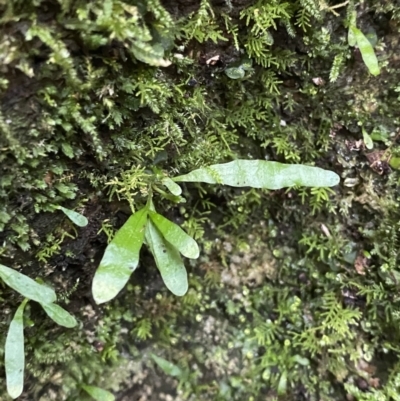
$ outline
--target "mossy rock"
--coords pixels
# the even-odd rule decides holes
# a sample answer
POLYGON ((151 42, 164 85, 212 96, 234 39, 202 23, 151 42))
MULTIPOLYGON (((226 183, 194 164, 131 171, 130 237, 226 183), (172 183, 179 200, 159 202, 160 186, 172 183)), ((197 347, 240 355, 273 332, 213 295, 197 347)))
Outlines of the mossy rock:
MULTIPOLYGON (((21 400, 86 400, 81 384, 97 385, 118 395, 118 399, 231 400, 396 400, 398 389, 399 324, 398 287, 399 175, 389 164, 399 158, 399 90, 398 45, 400 13, 397 5, 367 1, 355 7, 358 29, 376 32, 375 50, 382 74, 372 78, 358 50, 347 45, 347 29, 353 5, 332 6, 316 1, 126 1, 10 1, 1 5, 0 74, 0 244, 0 262, 33 278, 40 277, 55 288, 61 304, 81 321, 77 328, 68 330, 55 326, 34 302, 26 309, 26 384, 21 400), (146 199, 142 176, 155 167, 172 177, 203 166, 230 161, 236 158, 263 159, 316 165, 340 173, 343 182, 333 189, 295 189, 272 191, 189 184, 184 186, 185 205, 167 201, 160 194, 153 197, 158 211, 182 226, 202 244, 200 261, 188 264, 189 292, 180 299, 167 292, 150 255, 143 250, 139 267, 120 296, 105 306, 95 306, 90 293, 91 281, 109 238, 146 199), (61 206, 81 212, 89 219, 88 227, 75 228, 57 207, 61 206), (179 375, 167 376, 152 358, 152 353, 178 366, 179 375), (363 130, 369 134, 384 131, 383 140, 373 140, 373 150, 364 149, 363 130), (241 66, 244 59, 252 62, 236 80, 229 76, 229 68, 241 66)), ((0 325, 3 339, 21 297, 4 286, 0 292, 4 313, 0 325)), ((6 399, 6 390, 2 384, 0 397, 6 399)))

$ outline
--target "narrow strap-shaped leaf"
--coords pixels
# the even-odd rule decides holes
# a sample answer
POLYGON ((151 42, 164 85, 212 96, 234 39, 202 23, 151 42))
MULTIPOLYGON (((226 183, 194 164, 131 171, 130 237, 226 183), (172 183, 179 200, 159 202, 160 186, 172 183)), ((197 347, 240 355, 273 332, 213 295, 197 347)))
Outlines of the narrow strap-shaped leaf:
POLYGON ((50 303, 56 301, 56 295, 53 289, 50 288, 43 284, 40 284, 23 274, 18 272, 15 270, 0 264, 0 278, 10 287, 25 297, 40 303, 50 303))
POLYGON ((139 253, 144 240, 145 228, 147 217, 147 208, 144 208, 132 215, 116 234, 106 249, 103 257, 93 279, 92 286, 92 292, 94 299, 97 304, 103 303, 111 300, 121 291, 128 281, 132 273, 137 267, 139 260, 139 253))
POLYGON ((7 389, 8 394, 14 399, 20 396, 23 390, 25 357, 24 350, 24 332, 23 315, 25 306, 29 299, 25 299, 19 306, 9 327, 5 345, 5 366, 7 389))
POLYGON ((149 214, 152 221, 156 226, 166 240, 172 245, 185 257, 195 259, 199 257, 199 249, 196 241, 177 225, 159 214, 149 210, 149 214))
POLYGON ((365 35, 357 28, 354 26, 350 26, 349 30, 353 33, 352 34, 356 41, 358 47, 360 51, 364 62, 368 69, 371 74, 375 76, 380 74, 380 70, 377 58, 372 45, 365 35))
POLYGON ((165 374, 172 376, 177 377, 181 376, 183 372, 182 371, 178 366, 172 363, 165 359, 154 354, 150 354, 152 358, 158 366, 162 369, 165 374))
POLYGON ((349 21, 348 40, 348 44, 351 46, 355 46, 357 42, 354 34, 351 28, 352 27, 356 27, 357 12, 356 11, 352 11, 348 16, 349 17, 349 21))
POLYGON ((107 391, 96 386, 88 385, 82 385, 82 387, 91 397, 97 401, 113 401, 115 400, 115 396, 111 393, 107 391))
POLYGON ((180 186, 174 182, 171 178, 167 177, 164 177, 162 180, 162 184, 166 186, 171 193, 176 196, 180 196, 182 192, 182 190, 180 186))
POLYGON ((351 30, 352 26, 350 26, 348 32, 348 42, 349 46, 356 46, 357 43, 355 35, 352 29, 351 30))
POLYGON ((366 131, 364 128, 362 128, 363 138, 364 143, 367 149, 372 150, 374 145, 371 137, 366 131))
POLYGON ((279 379, 277 391, 278 393, 278 395, 282 395, 286 394, 287 390, 287 372, 285 371, 283 371, 279 379))
POLYGON ((77 322, 75 318, 59 305, 53 303, 49 304, 45 304, 41 303, 41 305, 45 311, 48 316, 59 325, 69 328, 75 327, 77 324, 77 322))
POLYGON ((293 164, 283 164, 278 162, 259 160, 236 160, 228 163, 212 165, 208 167, 198 169, 186 174, 174 178, 174 181, 197 182, 203 182, 213 184, 222 184, 237 187, 248 187, 272 189, 279 189, 292 186, 327 187, 333 186, 339 184, 340 178, 336 173, 316 167, 293 164))
POLYGON ((146 227, 146 241, 155 259, 156 264, 161 274, 164 283, 169 290, 175 295, 182 296, 187 292, 188 288, 187 272, 178 251, 164 239, 154 224, 150 220, 146 227))
POLYGON ((58 209, 64 212, 65 215, 75 224, 80 227, 84 227, 88 225, 88 220, 86 217, 79 213, 61 206, 58 206, 58 209))

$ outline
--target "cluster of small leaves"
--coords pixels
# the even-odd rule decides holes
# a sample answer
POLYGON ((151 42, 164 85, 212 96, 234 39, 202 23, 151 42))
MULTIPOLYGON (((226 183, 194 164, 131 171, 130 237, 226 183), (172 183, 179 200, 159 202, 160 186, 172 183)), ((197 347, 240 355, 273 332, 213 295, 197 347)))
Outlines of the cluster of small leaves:
POLYGON ((321 307, 323 311, 320 315, 322 321, 320 326, 313 325, 313 327, 305 330, 299 335, 294 337, 295 342, 302 345, 300 346, 314 356, 316 352, 321 352, 326 346, 329 350, 334 348, 339 344, 346 342, 351 342, 355 337, 356 333, 352 330, 352 326, 357 325, 363 313, 358 310, 344 308, 336 298, 335 293, 326 293, 323 298, 321 307))
POLYGON ((131 216, 121 229, 117 233, 107 248, 94 277, 92 286, 93 296, 97 303, 104 303, 114 298, 126 284, 139 262, 139 256, 140 250, 145 239, 153 255, 157 266, 168 289, 176 295, 181 296, 185 294, 188 287, 186 271, 179 253, 190 258, 197 258, 199 254, 197 243, 181 229, 176 225, 154 211, 154 207, 151 203, 131 216))
MULTIPOLYGON (((195 259, 199 258, 199 249, 195 240, 186 233, 177 225, 155 212, 152 195, 153 188, 149 187, 148 194, 148 201, 145 207, 134 213, 117 233, 108 246, 93 279, 92 290, 94 299, 98 303, 103 303, 115 298, 125 286, 131 275, 138 265, 140 250, 145 241, 152 253, 165 285, 174 295, 183 296, 188 290, 187 274, 179 253, 188 258, 195 259)), ((172 178, 164 177, 161 181, 179 201, 182 190, 176 182, 202 182, 210 184, 220 184, 235 187, 247 187, 269 189, 273 190, 296 186, 319 187, 328 187, 338 185, 340 178, 336 173, 311 166, 285 164, 260 160, 236 160, 229 163, 213 165, 194 170, 187 174, 172 178)), ((133 211, 133 195, 131 191, 138 185, 136 181, 125 180, 122 184, 117 181, 118 186, 122 188, 118 191, 124 191, 133 211)), ((68 211, 68 215, 75 213, 74 218, 84 217, 72 211, 68 211)))
POLYGON ((196 12, 189 15, 186 21, 182 25, 181 34, 185 39, 188 42, 193 39, 200 43, 205 42, 209 40, 215 43, 219 41, 227 41, 227 39, 216 21, 214 12, 209 0, 201 0, 199 8, 196 12))
POLYGON ((77 323, 74 317, 61 307, 54 303, 56 300, 56 294, 51 288, 39 283, 16 271, 3 265, 0 265, 0 278, 10 287, 25 297, 24 301, 19 306, 10 325, 7 335, 5 346, 5 366, 8 394, 13 398, 19 397, 23 390, 25 362, 24 343, 24 310, 28 301, 31 300, 38 302, 43 308, 48 316, 58 324, 65 327, 70 328, 74 327, 77 323))

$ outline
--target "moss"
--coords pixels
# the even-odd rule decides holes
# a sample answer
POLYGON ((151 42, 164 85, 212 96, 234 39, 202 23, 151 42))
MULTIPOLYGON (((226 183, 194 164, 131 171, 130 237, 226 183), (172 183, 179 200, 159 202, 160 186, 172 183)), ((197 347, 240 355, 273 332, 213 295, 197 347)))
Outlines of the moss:
MULTIPOLYGON (((67 308, 81 320, 80 328, 66 331, 56 327, 32 304, 26 315, 27 385, 22 399, 61 400, 85 399, 79 384, 95 384, 119 393, 122 399, 133 399, 137 395, 153 399, 246 400, 335 400, 339 399, 386 400, 397 399, 399 342, 398 269, 398 171, 389 169, 389 157, 399 157, 398 45, 399 9, 393 4, 369 1, 355 7, 352 3, 339 8, 315 1, 162 1, 13 1, 1 6, 0 72, 1 130, 0 222, 1 262, 33 277, 40 276, 56 288, 67 308), (270 192, 188 184, 183 190, 187 203, 178 205, 156 195, 157 208, 197 238, 204 248, 201 260, 190 265, 190 292, 181 299, 168 294, 148 254, 143 253, 141 264, 121 297, 102 308, 93 306, 89 295, 91 279, 110 235, 147 199, 143 184, 153 179, 153 164, 170 176, 237 157, 270 159, 284 162, 314 164, 340 172, 343 181, 335 191, 294 189, 270 192), (371 78, 357 50, 347 45, 348 16, 355 9, 359 29, 376 33, 375 50, 383 71, 379 77, 371 78), (74 230, 55 207, 59 205, 77 209, 89 218, 88 228, 74 230), (167 377, 154 363, 149 353, 158 355, 181 367, 181 377, 167 377), (375 138, 372 152, 364 149, 362 128, 375 138), (233 79, 228 69, 244 66, 241 78, 233 79)), ((4 335, 19 296, 2 287, 3 313, 0 330, 4 335)))

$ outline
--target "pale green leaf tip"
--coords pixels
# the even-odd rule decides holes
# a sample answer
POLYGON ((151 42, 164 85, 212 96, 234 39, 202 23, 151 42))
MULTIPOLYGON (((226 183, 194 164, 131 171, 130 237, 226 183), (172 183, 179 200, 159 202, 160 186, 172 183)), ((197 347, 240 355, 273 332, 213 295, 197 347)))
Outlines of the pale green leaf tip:
POLYGON ((94 294, 93 296, 94 300, 97 305, 98 305, 108 302, 114 298, 115 297, 106 297, 108 298, 96 297, 94 294))
POLYGON ((180 196, 182 193, 182 188, 174 181, 169 177, 165 177, 162 181, 163 185, 164 185, 169 189, 172 194, 176 196, 180 196))
POLYGON ((176 291, 177 290, 172 291, 170 288, 170 290, 175 296, 179 296, 181 297, 185 295, 186 295, 187 291, 188 291, 188 287, 187 286, 184 290, 180 290, 176 291))
POLYGON ((83 385, 81 386, 90 396, 99 401, 115 401, 115 396, 111 393, 108 391, 103 389, 96 386, 88 385, 83 385))
POLYGON ((187 293, 188 289, 188 284, 187 279, 184 284, 180 283, 180 285, 175 288, 173 286, 169 285, 166 285, 168 284, 164 282, 169 290, 172 291, 170 292, 176 296, 180 296, 181 297, 185 295, 187 293))
POLYGON ((69 328, 73 328, 77 326, 78 323, 75 317, 70 314, 68 315, 70 315, 69 319, 70 319, 68 323, 64 325, 66 326, 65 327, 69 328))
POLYGON ((125 285, 125 283, 123 287, 118 287, 110 285, 109 281, 102 279, 96 279, 96 276, 95 276, 92 283, 92 295, 95 302, 98 305, 108 302, 114 299, 122 290, 125 285))
POLYGON ((88 220, 86 217, 79 213, 69 209, 65 208, 62 206, 58 206, 58 209, 62 211, 74 224, 80 227, 86 227, 88 224, 88 220))
POLYGON ((335 186, 339 184, 340 182, 340 177, 337 173, 333 172, 331 172, 332 176, 332 182, 331 186, 335 186))
POLYGON ((92 286, 92 295, 94 300, 97 305, 108 302, 115 298, 117 295, 118 294, 112 295, 110 297, 110 295, 109 291, 106 297, 105 294, 105 292, 98 287, 96 286, 92 286))
POLYGON ((196 259, 198 258, 200 254, 200 250, 198 245, 196 241, 193 238, 193 245, 190 259, 196 259))
MULTIPOLYGON (((120 281, 117 286, 106 272, 97 270, 92 281, 92 295, 94 300, 97 305, 108 302, 115 298, 122 290, 125 286, 129 280, 130 275, 126 280, 122 286, 120 281)), ((137 268, 135 267, 132 272, 137 268)))
POLYGON ((100 279, 99 281, 96 277, 97 273, 96 273, 93 279, 92 284, 92 295, 95 302, 95 303, 99 305, 99 304, 104 303, 113 298, 109 296, 104 296, 104 294, 109 293, 104 287, 104 286, 100 279))
POLYGON ((200 257, 200 251, 197 243, 193 238, 193 240, 190 244, 186 249, 181 249, 177 248, 172 242, 171 245, 172 245, 184 256, 190 259, 198 259, 199 255, 200 257))
POLYGON ((22 394, 23 390, 23 386, 14 386, 11 388, 7 388, 8 395, 13 399, 15 399, 19 397, 22 394))

